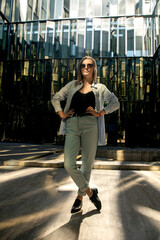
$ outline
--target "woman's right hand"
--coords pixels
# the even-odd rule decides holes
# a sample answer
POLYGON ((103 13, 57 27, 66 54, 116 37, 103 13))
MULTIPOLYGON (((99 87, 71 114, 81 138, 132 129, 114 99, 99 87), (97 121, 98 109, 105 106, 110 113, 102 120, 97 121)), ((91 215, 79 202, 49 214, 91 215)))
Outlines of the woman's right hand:
POLYGON ((71 109, 69 112, 65 113, 63 111, 59 111, 58 114, 59 115, 61 119, 71 118, 74 113, 74 109, 71 109))

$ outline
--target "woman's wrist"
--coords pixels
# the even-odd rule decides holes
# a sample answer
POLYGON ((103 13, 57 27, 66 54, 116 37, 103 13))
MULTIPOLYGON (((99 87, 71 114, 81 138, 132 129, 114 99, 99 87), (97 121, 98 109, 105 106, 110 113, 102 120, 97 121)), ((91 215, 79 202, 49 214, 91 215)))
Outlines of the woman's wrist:
POLYGON ((104 108, 103 111, 102 109, 99 113, 98 111, 98 117, 100 117, 105 114, 104 108))

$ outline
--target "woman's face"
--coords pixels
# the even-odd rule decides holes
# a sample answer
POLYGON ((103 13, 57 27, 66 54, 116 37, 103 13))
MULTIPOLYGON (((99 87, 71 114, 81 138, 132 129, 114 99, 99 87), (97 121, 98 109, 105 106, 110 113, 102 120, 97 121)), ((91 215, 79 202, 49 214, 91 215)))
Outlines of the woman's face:
POLYGON ((82 62, 81 67, 81 72, 83 77, 87 77, 91 76, 92 78, 94 69, 93 61, 90 59, 86 59, 82 62))

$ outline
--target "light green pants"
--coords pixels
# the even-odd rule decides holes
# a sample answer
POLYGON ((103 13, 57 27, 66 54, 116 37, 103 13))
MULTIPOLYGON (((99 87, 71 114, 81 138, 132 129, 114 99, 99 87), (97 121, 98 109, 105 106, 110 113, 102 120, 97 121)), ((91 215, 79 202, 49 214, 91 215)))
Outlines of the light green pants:
POLYGON ((68 173, 71 177, 79 189, 77 194, 82 196, 85 195, 85 190, 89 187, 89 183, 91 172, 92 166, 95 158, 97 147, 97 137, 98 139, 97 132, 97 119, 93 116, 82 116, 78 117, 73 117, 69 119, 67 119, 67 123, 66 137, 64 151, 64 166, 68 173), (80 149, 80 146, 82 149, 82 164, 81 169, 77 168, 76 161, 76 159, 80 149))

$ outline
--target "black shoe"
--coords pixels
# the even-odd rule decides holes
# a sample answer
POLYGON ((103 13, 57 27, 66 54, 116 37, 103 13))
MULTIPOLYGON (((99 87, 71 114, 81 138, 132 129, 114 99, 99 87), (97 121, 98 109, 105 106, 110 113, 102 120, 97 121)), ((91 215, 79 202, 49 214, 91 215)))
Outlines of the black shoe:
POLYGON ((71 214, 76 213, 80 211, 82 207, 82 201, 77 198, 76 199, 73 205, 71 210, 71 214))
POLYGON ((93 190, 92 188, 93 194, 91 198, 90 196, 90 199, 97 209, 99 212, 100 210, 102 206, 101 207, 101 202, 98 196, 98 189, 94 188, 93 190))

